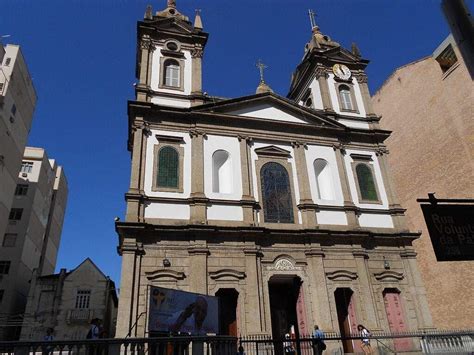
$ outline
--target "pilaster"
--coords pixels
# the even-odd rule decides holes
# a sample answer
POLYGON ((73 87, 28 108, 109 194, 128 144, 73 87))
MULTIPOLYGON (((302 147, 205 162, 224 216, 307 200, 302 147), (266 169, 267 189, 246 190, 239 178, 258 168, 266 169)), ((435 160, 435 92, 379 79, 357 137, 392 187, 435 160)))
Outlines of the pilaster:
POLYGON ((355 229, 360 227, 358 221, 356 214, 356 207, 353 203, 348 180, 348 176, 346 167, 344 159, 346 152, 344 147, 342 144, 332 145, 335 152, 338 171, 339 173, 340 179, 344 202, 344 206, 346 210, 346 217, 348 222, 348 226, 355 229))
POLYGON ((147 35, 144 35, 141 39, 139 43, 141 54, 140 60, 140 64, 139 81, 137 85, 137 89, 141 89, 136 91, 137 101, 147 101, 147 97, 146 90, 150 87, 151 77, 151 72, 152 64, 151 55, 155 48, 151 38, 147 35))
POLYGON ((142 220, 144 207, 141 204, 141 195, 143 194, 144 184, 144 176, 145 166, 147 137, 150 133, 148 126, 141 118, 137 118, 132 128, 133 134, 132 157, 131 175, 129 189, 127 196, 127 204, 126 221, 137 222, 142 220))
MULTIPOLYGON (((310 188, 306 158, 305 154, 306 144, 299 142, 292 142, 292 146, 294 150, 296 169, 299 188, 300 199, 299 204, 303 206, 309 204, 313 204, 310 188)), ((317 224, 315 209, 311 209, 300 207, 302 218, 304 228, 315 228, 317 224)))
POLYGON ((369 90, 368 85, 368 81, 367 77, 365 73, 358 73, 354 75, 356 79, 360 89, 363 102, 365 109, 367 115, 374 116, 375 114, 371 103, 371 99, 369 90))
POLYGON ((316 324, 324 331, 336 331, 338 326, 337 317, 332 321, 329 299, 329 297, 323 260, 325 256, 324 252, 319 248, 312 248, 305 252, 308 261, 309 271, 310 287, 312 298, 311 306, 312 306, 311 311, 316 324))
POLYGON ((396 214, 392 214, 393 223, 395 228, 405 231, 409 230, 408 229, 406 219, 404 212, 399 203, 397 195, 395 191, 394 183, 389 172, 388 162, 386 157, 389 152, 386 148, 380 148, 376 153, 380 168, 388 201, 389 207, 391 209, 398 209, 400 212, 396 214))
POLYGON ((260 258, 261 252, 256 248, 249 248, 244 249, 246 277, 245 300, 244 298, 246 316, 247 334, 260 334, 265 330, 264 323, 263 302, 263 294, 260 268, 260 258))
POLYGON ((415 310, 419 329, 433 329, 433 323, 426 294, 426 290, 423 284, 422 278, 417 265, 416 257, 417 253, 412 250, 405 250, 400 255, 402 259, 409 286, 410 293, 415 305, 415 310))
POLYGON ((204 245, 202 246, 195 246, 188 249, 188 251, 190 258, 190 271, 189 288, 195 292, 208 295, 208 272, 207 261, 209 253, 209 249, 204 245))
POLYGON ((364 307, 367 326, 370 329, 380 329, 380 325, 377 316, 375 301, 370 281, 370 277, 368 269, 368 261, 367 263, 369 257, 368 253, 362 250, 353 251, 353 256, 356 262, 357 274, 358 274, 360 289, 360 295, 362 299, 362 306, 364 307))
POLYGON ((191 214, 190 218, 192 223, 199 224, 205 224, 207 219, 206 214, 208 200, 204 193, 204 165, 203 142, 205 137, 205 133, 195 130, 190 131, 191 143, 191 185, 190 204, 191 214))
POLYGON ((323 109, 329 111, 333 111, 333 108, 329 92, 329 85, 327 80, 328 76, 326 68, 321 66, 322 67, 317 67, 315 72, 320 88, 321 95, 323 104, 323 109))
MULTIPOLYGON (((200 44, 196 44, 194 48, 191 50, 192 64, 192 78, 191 95, 202 95, 202 66, 203 48, 200 44)), ((192 106, 200 105, 204 101, 194 99, 192 102, 192 106)))
POLYGON ((242 204, 244 224, 253 225, 255 224, 254 215, 254 209, 255 199, 253 193, 252 180, 251 175, 252 177, 252 167, 251 160, 250 147, 253 143, 251 137, 245 137, 239 136, 240 152, 241 171, 242 189, 242 204))

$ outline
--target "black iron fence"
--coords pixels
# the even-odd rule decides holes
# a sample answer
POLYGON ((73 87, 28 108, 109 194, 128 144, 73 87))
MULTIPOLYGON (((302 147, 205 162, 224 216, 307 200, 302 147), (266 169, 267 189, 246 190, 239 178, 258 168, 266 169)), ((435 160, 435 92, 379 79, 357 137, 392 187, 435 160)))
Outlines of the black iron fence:
POLYGON ((460 330, 454 331, 408 332, 396 333, 376 332, 371 334, 367 342, 363 345, 361 334, 352 334, 348 336, 343 336, 339 333, 333 332, 325 334, 322 346, 320 341, 308 335, 297 338, 283 339, 285 338, 275 339, 266 335, 259 335, 240 337, 238 342, 243 348, 246 355, 319 355, 324 348, 323 354, 333 355, 349 353, 364 354, 364 350, 380 355, 412 353, 425 354, 465 354, 474 355, 474 330, 460 330))
MULTIPOLYGON (((56 355, 61 354, 108 355, 122 354, 139 355, 236 355, 240 345, 246 355, 320 355, 318 351, 322 350, 321 343, 309 336, 303 336, 297 339, 275 339, 265 335, 256 335, 236 338, 225 336, 194 337, 188 336, 180 336, 153 338, 136 338, 85 340, 26 342, 0 342, 0 354, 41 354, 56 355)), ((370 349, 373 354, 402 354, 406 353, 429 354, 474 354, 474 330, 469 330, 457 331, 389 333, 375 332, 369 337, 370 349)), ((361 334, 354 334, 347 336, 342 336, 338 333, 326 333, 324 339, 324 355, 332 355, 348 353, 363 353, 361 334)))

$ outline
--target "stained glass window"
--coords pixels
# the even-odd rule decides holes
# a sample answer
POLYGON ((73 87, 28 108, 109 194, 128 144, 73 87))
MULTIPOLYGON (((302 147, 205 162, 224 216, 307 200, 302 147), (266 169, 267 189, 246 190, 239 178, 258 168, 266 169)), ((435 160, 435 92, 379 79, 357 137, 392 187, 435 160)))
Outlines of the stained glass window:
POLYGON ((362 199, 365 200, 374 201, 378 200, 375 184, 372 172, 370 168, 365 164, 360 163, 356 167, 356 172, 359 186, 362 199))
POLYGON ((158 159, 158 167, 157 186, 160 187, 174 188, 178 188, 179 174, 179 155, 175 148, 169 146, 165 146, 159 150, 158 159))
POLYGON ((288 174, 286 170, 282 165, 272 162, 264 164, 261 170, 261 182, 264 217, 265 222, 282 223, 292 223, 294 222, 291 192, 288 174))

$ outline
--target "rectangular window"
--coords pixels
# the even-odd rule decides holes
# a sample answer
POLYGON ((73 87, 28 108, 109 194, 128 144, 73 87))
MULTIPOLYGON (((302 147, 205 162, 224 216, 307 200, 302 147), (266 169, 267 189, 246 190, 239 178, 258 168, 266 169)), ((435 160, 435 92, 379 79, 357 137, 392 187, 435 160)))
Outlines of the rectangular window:
POLYGON ((2 245, 4 247, 14 247, 16 243, 17 238, 17 234, 13 233, 6 233, 4 236, 3 242, 2 245))
POLYGON ((27 195, 28 189, 28 185, 26 184, 18 184, 15 191, 15 195, 20 196, 22 196, 27 195))
POLYGON ((0 93, 3 91, 4 83, 0 83, 0 93))
POLYGON ((11 261, 0 261, 0 275, 7 275, 9 274, 11 261))
POLYGON ((89 307, 90 301, 90 297, 91 291, 89 290, 78 290, 77 293, 76 297, 76 301, 75 308, 78 309, 88 309, 89 307))
POLYGON ((443 73, 447 72, 457 61, 457 58, 453 48, 451 44, 449 44, 441 53, 436 59, 436 60, 439 64, 443 73))
POLYGON ((33 164, 32 162, 22 162, 22 164, 20 172, 23 173, 30 173, 32 172, 33 164))
POLYGON ((10 211, 9 220, 21 220, 22 215, 23 211, 23 208, 12 208, 10 211))
POLYGON ((7 57, 5 62, 5 66, 9 66, 11 62, 11 58, 9 57, 7 57))

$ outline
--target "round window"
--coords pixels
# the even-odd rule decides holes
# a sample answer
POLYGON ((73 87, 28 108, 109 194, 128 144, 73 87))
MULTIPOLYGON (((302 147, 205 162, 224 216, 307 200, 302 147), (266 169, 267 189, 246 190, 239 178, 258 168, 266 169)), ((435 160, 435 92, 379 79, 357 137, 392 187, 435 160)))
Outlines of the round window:
POLYGON ((166 44, 166 48, 169 50, 173 51, 177 51, 178 49, 178 44, 174 42, 169 42, 166 44))

